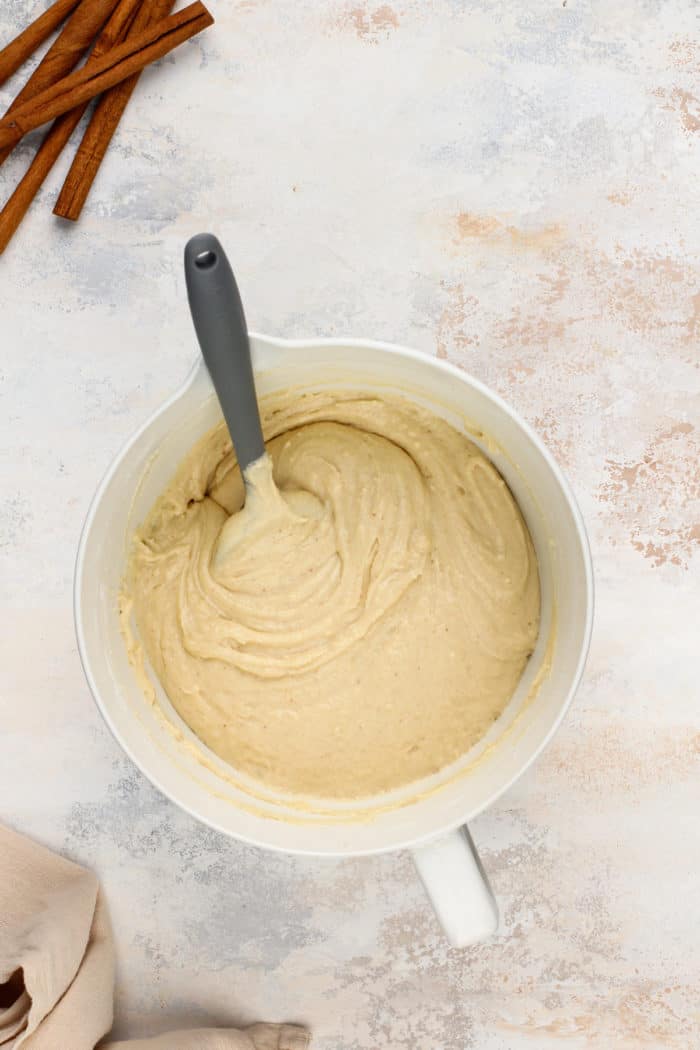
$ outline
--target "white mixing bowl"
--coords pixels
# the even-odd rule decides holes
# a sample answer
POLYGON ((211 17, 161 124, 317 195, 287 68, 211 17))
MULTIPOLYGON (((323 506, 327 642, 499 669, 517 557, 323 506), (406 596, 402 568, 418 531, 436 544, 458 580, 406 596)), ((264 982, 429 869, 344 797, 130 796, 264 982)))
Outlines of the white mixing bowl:
POLYGON ((119 624, 118 596, 131 536, 194 442, 222 417, 205 367, 198 362, 182 388, 134 435, 109 469, 91 505, 80 543, 75 578, 75 613, 78 644, 88 683, 105 720, 124 750, 156 787, 190 814, 225 834, 272 850, 341 857, 409 848, 450 941, 457 946, 468 944, 496 930, 497 907, 465 824, 504 793, 535 759, 561 722, 581 677, 591 635, 593 603, 592 567, 583 521, 566 481, 536 434, 496 395, 454 366, 403 348, 375 342, 342 340, 287 341, 251 336, 253 358, 259 395, 286 388, 351 388, 378 393, 395 392, 422 404, 470 435, 504 475, 526 518, 538 555, 542 593, 542 623, 538 645, 514 697, 485 740, 459 763, 423 784, 417 798, 415 786, 369 802, 360 820, 341 804, 302 808, 285 798, 256 798, 225 764, 199 746, 161 692, 162 710, 147 703, 128 659, 119 624))

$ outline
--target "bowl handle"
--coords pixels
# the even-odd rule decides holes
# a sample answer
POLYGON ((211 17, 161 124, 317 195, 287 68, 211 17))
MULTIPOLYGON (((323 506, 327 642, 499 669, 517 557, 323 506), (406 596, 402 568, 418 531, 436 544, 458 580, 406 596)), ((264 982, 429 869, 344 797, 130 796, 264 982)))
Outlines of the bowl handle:
POLYGON ((465 826, 437 840, 414 850, 413 855, 418 872, 438 918, 451 945, 460 948, 473 944, 494 934, 498 928, 499 918, 497 904, 468 828, 465 826))

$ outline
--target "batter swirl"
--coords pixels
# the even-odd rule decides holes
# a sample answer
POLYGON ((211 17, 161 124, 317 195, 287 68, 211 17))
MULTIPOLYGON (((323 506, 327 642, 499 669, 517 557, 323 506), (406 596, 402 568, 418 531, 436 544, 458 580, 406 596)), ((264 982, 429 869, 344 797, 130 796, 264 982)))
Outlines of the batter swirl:
POLYGON ((134 538, 124 595, 151 665, 178 713, 208 747, 238 770, 277 790, 330 799, 358 799, 407 784, 437 771, 470 749, 507 705, 535 643, 539 625, 539 580, 532 542, 517 505, 501 476, 473 443, 436 416, 399 397, 364 396, 353 392, 305 394, 289 392, 262 400, 261 411, 269 455, 249 469, 247 500, 223 422, 192 450, 134 538))

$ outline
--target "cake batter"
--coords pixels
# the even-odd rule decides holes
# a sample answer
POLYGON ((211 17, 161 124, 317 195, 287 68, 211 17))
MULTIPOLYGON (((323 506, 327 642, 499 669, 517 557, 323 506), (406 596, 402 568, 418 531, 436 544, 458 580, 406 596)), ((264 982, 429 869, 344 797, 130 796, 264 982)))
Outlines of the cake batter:
POLYGON ((124 630, 130 634, 129 610, 150 663, 175 709, 206 746, 237 769, 274 790, 330 799, 360 799, 405 785, 438 771, 473 747, 507 705, 537 640, 540 605, 538 570, 531 538, 513 496, 498 472, 470 440, 428 411, 396 396, 366 396, 351 392, 303 394, 291 391, 262 400, 261 415, 269 454, 249 469, 247 497, 223 422, 204 437, 190 453, 134 538, 122 602, 124 630))

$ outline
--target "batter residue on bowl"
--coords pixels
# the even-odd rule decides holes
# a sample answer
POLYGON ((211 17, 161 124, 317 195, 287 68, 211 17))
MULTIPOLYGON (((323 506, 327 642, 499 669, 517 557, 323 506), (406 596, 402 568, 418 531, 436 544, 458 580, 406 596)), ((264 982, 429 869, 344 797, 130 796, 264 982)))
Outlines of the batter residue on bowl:
POLYGON ((134 538, 121 609, 132 610, 141 645, 173 706, 206 746, 238 770, 279 791, 331 799, 359 799, 404 785, 436 772, 470 750, 507 705, 535 645, 539 627, 540 595, 536 558, 527 527, 505 481, 475 445, 447 423, 407 400, 348 392, 304 394, 289 392, 263 399, 261 411, 269 456, 251 468, 248 502, 223 422, 194 447, 134 538))

